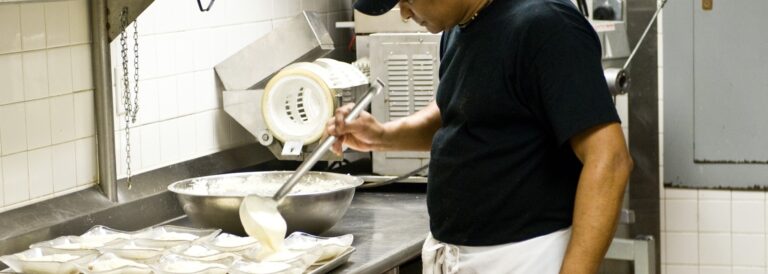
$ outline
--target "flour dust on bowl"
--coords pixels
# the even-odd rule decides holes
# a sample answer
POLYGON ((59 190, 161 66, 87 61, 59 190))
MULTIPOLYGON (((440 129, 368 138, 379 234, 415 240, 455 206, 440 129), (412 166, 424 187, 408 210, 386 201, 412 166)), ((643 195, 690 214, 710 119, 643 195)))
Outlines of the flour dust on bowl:
MULTIPOLYGON (((246 235, 239 217, 239 208, 245 196, 255 194, 264 197, 272 197, 294 171, 269 171, 265 172, 256 172, 236 173, 193 178, 175 182, 167 188, 176 194, 183 209, 192 222, 205 227, 220 228, 233 234, 246 235)), ((317 235, 331 228, 346 212, 354 195, 355 188, 363 183, 362 179, 348 175, 326 172, 307 172, 277 208, 288 225, 288 232, 301 231, 317 235)))

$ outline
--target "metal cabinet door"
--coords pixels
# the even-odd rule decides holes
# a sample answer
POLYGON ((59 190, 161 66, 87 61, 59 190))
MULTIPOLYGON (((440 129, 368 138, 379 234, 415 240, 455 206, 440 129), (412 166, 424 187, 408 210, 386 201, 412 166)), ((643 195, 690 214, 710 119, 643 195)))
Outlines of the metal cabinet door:
POLYGON ((699 187, 732 187, 741 188, 768 185, 768 141, 768 58, 768 18, 764 14, 768 9, 768 2, 761 0, 720 1, 694 0, 690 1, 670 1, 664 15, 664 91, 665 95, 664 162, 666 183, 699 187))

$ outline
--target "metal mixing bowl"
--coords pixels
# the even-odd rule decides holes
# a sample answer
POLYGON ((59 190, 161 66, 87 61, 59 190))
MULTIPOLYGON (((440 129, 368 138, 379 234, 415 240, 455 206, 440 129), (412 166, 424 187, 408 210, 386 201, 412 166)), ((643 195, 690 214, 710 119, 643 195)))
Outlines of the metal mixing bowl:
MULTIPOLYGON (((331 228, 345 213, 350 204, 354 194, 355 188, 363 183, 362 179, 347 175, 325 172, 308 172, 300 181, 294 190, 304 184, 320 181, 333 181, 333 189, 327 191, 294 193, 288 194, 278 209, 287 222, 288 232, 301 231, 317 235, 331 228)), ((255 182, 274 182, 281 179, 281 184, 293 171, 270 171, 268 172, 254 172, 238 173, 192 178, 176 182, 168 186, 168 190, 176 194, 183 209, 192 222, 205 227, 220 228, 227 232, 245 235, 238 212, 245 193, 234 193, 212 194, 199 190, 200 182, 204 182, 210 187, 216 187, 217 182, 226 182, 222 179, 243 179, 253 176, 255 182)))

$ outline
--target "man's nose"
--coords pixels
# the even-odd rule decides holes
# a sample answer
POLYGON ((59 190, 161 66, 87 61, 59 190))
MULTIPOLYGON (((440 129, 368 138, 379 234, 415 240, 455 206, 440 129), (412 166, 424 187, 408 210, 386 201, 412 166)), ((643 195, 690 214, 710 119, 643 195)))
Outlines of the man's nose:
POLYGON ((399 5, 401 17, 403 20, 407 20, 413 17, 413 13, 409 7, 404 3, 408 1, 405 1, 401 0, 399 3, 399 5))

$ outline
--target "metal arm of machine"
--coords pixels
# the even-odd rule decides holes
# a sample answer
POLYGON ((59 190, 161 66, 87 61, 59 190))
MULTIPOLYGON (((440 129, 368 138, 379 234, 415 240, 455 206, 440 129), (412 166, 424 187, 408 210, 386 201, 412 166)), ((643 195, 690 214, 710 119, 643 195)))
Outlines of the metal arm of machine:
POLYGON ((626 71, 638 50, 644 41, 651 28, 656 21, 659 14, 668 0, 661 0, 660 6, 656 11, 646 27, 638 42, 633 49, 630 55, 622 67, 623 68, 609 68, 604 70, 604 75, 607 81, 610 90, 613 95, 625 94, 629 85, 630 80, 626 71))

